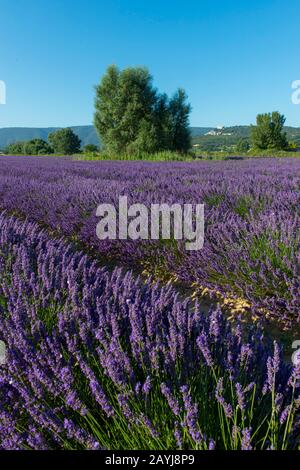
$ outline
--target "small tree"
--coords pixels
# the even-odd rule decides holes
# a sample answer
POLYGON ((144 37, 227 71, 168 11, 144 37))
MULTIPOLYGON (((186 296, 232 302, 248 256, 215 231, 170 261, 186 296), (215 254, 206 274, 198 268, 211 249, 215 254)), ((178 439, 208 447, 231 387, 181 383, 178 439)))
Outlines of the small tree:
POLYGON ((24 142, 23 146, 24 152, 27 155, 45 155, 53 153, 53 150, 49 144, 45 141, 41 139, 33 139, 27 142, 24 142))
POLYGON ((172 150, 182 152, 186 152, 190 149, 191 145, 191 137, 189 127, 189 115, 191 111, 191 106, 187 102, 187 95, 183 89, 178 89, 171 99, 169 104, 169 108, 171 123, 172 150))
POLYGON ((297 142, 292 141, 288 143, 288 146, 289 150, 293 151, 297 151, 299 147, 299 144, 298 146, 297 142))
POLYGON ((16 155, 20 154, 20 155, 24 153, 24 142, 13 142, 15 143, 11 143, 6 147, 5 152, 5 154, 10 155, 16 155))
POLYGON ((99 147, 93 144, 88 144, 84 146, 83 151, 85 153, 98 153, 99 151, 99 147))
POLYGON ((49 134, 48 138, 49 142, 53 148, 55 153, 58 153, 66 155, 71 155, 80 152, 80 148, 81 142, 79 138, 69 127, 65 129, 61 129, 50 134, 49 134))
POLYGON ((236 145, 236 151, 239 152, 244 153, 249 151, 250 147, 250 145, 247 139, 240 138, 236 145))
POLYGON ((286 134, 283 130, 286 118, 278 112, 272 112, 274 113, 258 114, 256 121, 256 126, 252 126, 251 133, 252 143, 254 148, 265 150, 265 149, 269 149, 282 150, 287 148, 288 144, 286 134))
POLYGON ((6 154, 10 154, 15 155, 13 154, 36 155, 45 155, 53 153, 51 146, 45 141, 41 139, 31 139, 33 140, 17 142, 9 144, 5 151, 6 154))

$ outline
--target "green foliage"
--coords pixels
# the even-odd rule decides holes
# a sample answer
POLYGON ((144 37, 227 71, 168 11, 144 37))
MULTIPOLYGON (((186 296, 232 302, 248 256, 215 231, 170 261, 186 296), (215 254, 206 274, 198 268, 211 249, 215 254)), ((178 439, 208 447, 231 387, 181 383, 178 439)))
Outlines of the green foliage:
POLYGON ((24 143, 24 153, 27 155, 42 155, 51 154, 53 151, 51 147, 48 143, 43 140, 39 139, 34 139, 32 140, 24 143))
POLYGON ((151 119, 154 106, 156 93, 152 86, 152 78, 147 70, 143 68, 129 68, 120 72, 116 66, 112 65, 108 69, 101 82, 96 89, 96 99, 95 126, 108 152, 123 153, 128 150, 129 145, 134 146, 137 140, 137 147, 141 138, 139 134, 141 130, 143 134, 145 127, 151 126, 151 119))
POLYGON ((184 154, 176 152, 164 150, 159 152, 151 153, 145 152, 145 151, 137 153, 123 153, 119 154, 104 152, 106 151, 101 152, 96 155, 89 154, 77 155, 73 158, 80 161, 90 161, 113 160, 126 160, 137 161, 141 160, 154 161, 194 161, 195 157, 191 154, 184 154))
POLYGON ((61 129, 50 134, 48 138, 50 143, 53 148, 55 153, 60 153, 66 155, 71 155, 80 152, 80 148, 81 142, 79 138, 69 127, 65 129, 61 129))
POLYGON ((164 150, 173 150, 185 153, 190 147, 190 136, 188 126, 188 117, 191 108, 186 102, 186 93, 182 90, 178 90, 170 101, 166 94, 159 94, 152 84, 152 78, 147 69, 139 67, 135 68, 130 68, 120 71, 116 66, 112 65, 107 70, 96 90, 95 110, 94 123, 97 131, 109 154, 124 154, 131 155, 145 153, 152 153, 164 150))
POLYGON ((299 144, 296 143, 298 142, 291 141, 293 142, 289 142, 288 146, 289 150, 293 151, 297 151, 298 147, 299 149, 299 144))
POLYGON ((51 147, 48 143, 41 139, 33 139, 33 140, 22 142, 18 142, 8 145, 5 153, 15 155, 21 154, 28 155, 45 155, 53 153, 53 151, 51 147))
POLYGON ((159 150, 169 150, 173 149, 172 144, 172 133, 171 128, 172 124, 169 109, 169 101, 168 97, 165 93, 158 96, 155 106, 153 118, 158 146, 159 150))
MULTIPOLYGON (((240 140, 247 140, 250 144, 251 138, 251 126, 234 126, 230 127, 226 127, 217 135, 207 135, 207 132, 211 131, 211 128, 191 128, 192 139, 192 143, 197 145, 197 150, 203 152, 218 152, 220 151, 244 153, 245 151, 237 150, 237 146, 240 140)), ((293 142, 292 151, 300 147, 300 128, 291 127, 285 126, 283 129, 287 136, 288 141, 293 142)), ((257 149, 255 149, 256 153, 257 149)))
MULTIPOLYGON (((234 126, 224 128, 223 133, 217 136, 209 135, 204 135, 213 128, 195 127, 190 127, 192 143, 197 145, 193 150, 199 153, 224 151, 229 154, 244 154, 244 152, 235 150, 240 139, 244 139, 250 142, 251 138, 251 130, 250 126, 234 126)), ((8 145, 14 142, 22 142, 38 138, 47 141, 49 133, 56 131, 58 128, 32 128, 28 129, 24 128, 5 128, 0 130, 0 149, 6 149, 8 145)), ((88 144, 92 144, 101 147, 101 143, 98 138, 94 126, 78 126, 76 127, 70 127, 81 140, 83 147, 88 144)), ((291 144, 288 149, 292 151, 300 148, 300 128, 284 126, 284 131, 287 135, 288 140, 291 144)), ((168 126, 168 122, 161 117, 157 118, 157 123, 161 124, 161 128, 155 124, 157 127, 158 138, 161 143, 161 148, 168 149, 170 146, 170 137, 168 133, 163 131, 168 126)), ((162 113, 157 115, 166 117, 166 114, 162 113)), ((258 153, 257 149, 250 154, 258 153)), ((270 157, 270 151, 265 154, 270 157)), ((259 151, 260 154, 267 151, 259 151)), ((273 149, 272 155, 275 153, 273 149)))
MULTIPOLYGON (((41 139, 47 142, 49 134, 58 130, 59 128, 55 127, 39 128, 28 128, 23 127, 19 128, 0 128, 0 149, 5 149, 9 145, 16 142, 23 142, 35 139, 41 139)), ((82 146, 89 144, 93 144, 99 146, 100 142, 97 136, 95 128, 91 125, 85 126, 69 126, 78 137, 80 138, 82 146)))
POLYGON ((183 89, 178 89, 170 101, 169 107, 170 111, 171 125, 172 149, 178 151, 183 152, 187 152, 191 145, 191 139, 189 127, 189 115, 191 111, 191 106, 187 102, 187 95, 183 89))
POLYGON ((83 153, 98 153, 99 151, 99 147, 93 144, 88 144, 83 147, 83 153))
POLYGON ((253 203, 253 199, 249 195, 245 195, 241 197, 238 200, 234 209, 237 214, 241 217, 245 219, 248 215, 253 203))
POLYGON ((236 147, 236 151, 239 152, 244 153, 249 151, 250 147, 250 145, 247 139, 241 138, 237 143, 236 147))
POLYGON ((204 197, 204 202, 210 207, 217 207, 222 204, 225 199, 225 195, 223 194, 215 194, 217 193, 209 195, 208 195, 204 197))
POLYGON ((24 142, 16 142, 8 145, 5 150, 5 153, 9 155, 16 155, 20 154, 20 155, 24 153, 24 142))
MULTIPOLYGON (((238 143, 241 138, 237 135, 219 135, 205 135, 194 137, 192 140, 193 144, 198 144, 197 150, 199 150, 202 152, 218 152, 222 151, 231 152, 235 152, 238 143)), ((227 133, 227 128, 226 131, 227 133)))
POLYGON ((284 126, 285 121, 285 117, 276 111, 272 113, 258 114, 256 121, 258 125, 252 126, 251 133, 253 147, 259 149, 273 149, 282 150, 287 149, 288 145, 286 133, 282 131, 284 126))

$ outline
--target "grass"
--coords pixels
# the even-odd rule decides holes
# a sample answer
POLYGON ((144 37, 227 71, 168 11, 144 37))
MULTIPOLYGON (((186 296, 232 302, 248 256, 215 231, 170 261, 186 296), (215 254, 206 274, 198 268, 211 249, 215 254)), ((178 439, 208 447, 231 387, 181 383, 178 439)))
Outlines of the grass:
POLYGON ((148 160, 146 161, 191 161, 195 159, 195 156, 192 154, 181 154, 176 152, 166 151, 162 151, 151 154, 146 153, 134 154, 113 154, 104 152, 88 154, 79 154, 73 157, 75 160, 90 161, 115 160, 134 161, 148 160))
POLYGON ((246 159, 260 157, 270 158, 274 158, 295 157, 295 158, 300 157, 300 152, 289 150, 291 151, 281 151, 272 149, 266 150, 253 149, 247 152, 239 152, 227 150, 225 151, 202 151, 199 149, 195 151, 195 157, 210 160, 217 160, 240 159, 246 159))
MULTIPOLYGON (((54 154, 54 153, 46 155, 31 155, 29 156, 50 157, 70 157, 76 161, 130 161, 181 161, 183 162, 199 160, 237 160, 264 157, 267 158, 279 158, 292 157, 296 158, 300 157, 300 152, 289 150, 291 151, 280 151, 272 149, 268 150, 255 150, 253 149, 245 153, 227 150, 225 151, 207 151, 199 149, 195 150, 191 149, 188 153, 184 154, 171 151, 162 151, 151 154, 143 152, 136 154, 113 154, 102 151, 98 153, 81 153, 72 155, 54 154)), ((15 154, 12 156, 26 156, 23 154, 15 154)), ((1 155, 5 156, 5 154, 0 154, 1 155)))
POLYGON ((244 153, 225 151, 220 151, 210 152, 198 150, 192 150, 186 154, 169 151, 163 151, 150 154, 146 153, 134 154, 110 154, 105 152, 86 154, 78 154, 72 157, 76 160, 89 161, 116 160, 135 161, 139 161, 143 160, 148 161, 183 161, 208 160, 224 160, 233 159, 233 160, 254 158, 261 157, 279 158, 290 157, 300 157, 300 152, 292 151, 277 151, 272 149, 270 150, 254 150, 244 153))

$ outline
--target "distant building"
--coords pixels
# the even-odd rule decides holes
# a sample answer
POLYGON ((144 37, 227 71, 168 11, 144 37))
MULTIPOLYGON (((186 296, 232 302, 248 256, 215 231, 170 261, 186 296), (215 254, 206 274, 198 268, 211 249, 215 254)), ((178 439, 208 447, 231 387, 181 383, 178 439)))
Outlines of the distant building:
POLYGON ((216 129, 212 130, 205 134, 205 135, 216 136, 229 136, 233 134, 231 133, 227 133, 223 131, 225 131, 225 127, 223 126, 218 126, 216 129))
POLYGON ((214 135, 212 136, 218 135, 217 131, 213 130, 212 130, 208 132, 204 135, 214 135))

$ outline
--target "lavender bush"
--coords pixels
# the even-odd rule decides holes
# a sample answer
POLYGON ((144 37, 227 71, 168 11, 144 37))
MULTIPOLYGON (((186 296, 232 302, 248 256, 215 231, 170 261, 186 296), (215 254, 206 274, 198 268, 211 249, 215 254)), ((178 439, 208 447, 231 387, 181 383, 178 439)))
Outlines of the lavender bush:
POLYGON ((105 263, 112 262, 134 267, 166 280, 175 278, 181 282, 219 292, 224 298, 229 296, 244 300, 258 313, 280 322, 284 328, 291 328, 300 323, 299 241, 300 159, 262 159, 243 161, 182 163, 124 162, 76 162, 65 159, 26 157, 1 157, 0 176, 0 206, 12 214, 27 216, 50 230, 53 234, 66 237, 76 243, 80 249, 97 254, 105 263), (100 241, 96 238, 95 229, 98 220, 95 215, 97 205, 104 202, 118 204, 119 195, 127 195, 130 203, 139 202, 149 205, 157 202, 174 203, 205 203, 206 230, 204 248, 197 252, 186 252, 183 243, 156 241, 100 241))
MULTIPOLYGON (((299 445, 299 370, 283 363, 279 345, 268 340, 260 329, 253 326, 247 327, 227 322, 219 308, 212 309, 209 315, 202 313, 200 305, 189 300, 180 300, 170 284, 161 287, 149 279, 146 283, 119 268, 112 272, 98 267, 96 261, 61 240, 50 239, 47 232, 35 224, 2 214, 0 218, 0 337, 7 345, 7 362, 0 367, 0 448, 5 449, 195 449, 297 449, 299 445)), ((23 201, 27 208, 32 207, 32 218, 43 212, 45 224, 57 226, 60 215, 51 211, 50 185, 45 188, 45 200, 41 195, 41 179, 32 166, 33 173, 23 201)), ((85 185, 76 205, 72 206, 72 197, 64 193, 65 201, 61 207, 77 214, 87 208, 79 202, 91 195, 85 185)), ((52 197, 59 202, 56 170, 49 162, 45 162, 48 178, 53 184, 52 197)), ((6 180, 7 188, 21 169, 12 169, 6 180)), ((15 179, 16 203, 24 210, 18 187, 15 179)), ((8 207, 10 201, 3 195, 2 199, 8 207)), ((79 219, 71 216, 69 220, 77 223, 79 219)), ((58 165, 70 165, 59 161, 58 165)))

